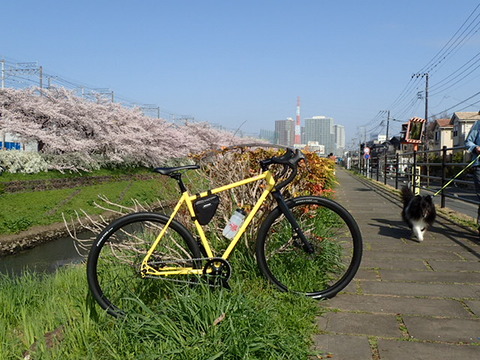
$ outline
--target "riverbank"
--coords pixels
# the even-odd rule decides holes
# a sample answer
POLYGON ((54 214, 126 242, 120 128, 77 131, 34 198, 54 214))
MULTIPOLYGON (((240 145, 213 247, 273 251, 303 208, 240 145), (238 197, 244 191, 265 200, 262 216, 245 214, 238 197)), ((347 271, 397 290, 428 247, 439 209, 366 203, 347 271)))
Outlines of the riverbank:
POLYGON ((85 221, 79 222, 78 215, 85 211, 91 219, 96 220, 101 217, 108 221, 119 215, 111 204, 106 203, 105 199, 121 206, 134 208, 136 201, 147 205, 157 203, 159 198, 168 198, 173 192, 173 184, 165 182, 164 178, 158 176, 154 177, 141 175, 130 177, 126 176, 116 176, 102 177, 101 180, 95 177, 85 181, 81 187, 77 185, 84 180, 58 179, 65 185, 52 188, 52 179, 43 180, 41 187, 45 190, 26 191, 0 194, 0 201, 2 205, 0 209, 0 256, 11 254, 34 247, 46 242, 69 235, 64 219, 67 219, 69 226, 78 231, 82 231, 82 225, 85 221), (112 207, 112 211, 107 210, 112 207))
MULTIPOLYGON (((57 239, 70 237, 70 231, 75 231, 78 233, 88 230, 82 225, 86 223, 87 219, 85 218, 81 220, 73 220, 69 222, 68 227, 64 222, 51 224, 40 226, 35 226, 29 229, 16 234, 0 235, 0 257, 14 254, 24 250, 30 249, 57 239)), ((101 215, 95 215, 90 218, 95 221, 102 219, 107 221, 111 221, 118 217, 118 214, 111 212, 106 212, 101 215)))
POLYGON ((16 234, 0 235, 0 256, 10 255, 39 245, 55 239, 68 236, 68 232, 64 223, 57 223, 53 224, 41 226, 36 226, 16 234))

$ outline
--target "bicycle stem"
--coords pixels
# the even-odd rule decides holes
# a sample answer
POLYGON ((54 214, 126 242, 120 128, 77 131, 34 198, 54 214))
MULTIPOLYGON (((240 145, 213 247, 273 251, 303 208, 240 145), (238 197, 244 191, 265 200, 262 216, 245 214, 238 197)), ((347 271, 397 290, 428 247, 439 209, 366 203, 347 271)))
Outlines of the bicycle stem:
POLYGON ((285 216, 289 222, 292 226, 293 230, 293 237, 298 238, 302 241, 303 245, 303 250, 309 254, 313 254, 314 250, 312 243, 308 241, 298 223, 293 214, 290 210, 286 202, 284 197, 280 191, 276 190, 271 192, 272 195, 278 204, 280 210, 285 216))

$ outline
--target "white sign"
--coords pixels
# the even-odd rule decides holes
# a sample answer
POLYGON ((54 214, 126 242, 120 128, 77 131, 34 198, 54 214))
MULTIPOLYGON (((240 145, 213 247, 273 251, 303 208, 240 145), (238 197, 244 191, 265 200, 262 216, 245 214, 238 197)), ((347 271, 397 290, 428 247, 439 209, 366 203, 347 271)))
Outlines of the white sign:
POLYGON ((369 154, 370 152, 370 148, 368 147, 364 147, 364 152, 365 154, 369 154))

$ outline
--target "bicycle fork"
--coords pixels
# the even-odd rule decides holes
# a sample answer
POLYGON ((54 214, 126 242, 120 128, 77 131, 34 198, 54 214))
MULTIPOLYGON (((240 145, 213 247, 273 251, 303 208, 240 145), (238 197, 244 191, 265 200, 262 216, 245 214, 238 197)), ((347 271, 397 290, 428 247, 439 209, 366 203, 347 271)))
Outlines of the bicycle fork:
POLYGON ((292 227, 292 236, 295 244, 302 248, 306 253, 310 254, 314 254, 314 248, 312 244, 305 236, 296 219, 291 211, 288 206, 283 195, 278 191, 272 191, 271 193, 278 205, 280 210, 285 216, 287 220, 288 220, 292 227))

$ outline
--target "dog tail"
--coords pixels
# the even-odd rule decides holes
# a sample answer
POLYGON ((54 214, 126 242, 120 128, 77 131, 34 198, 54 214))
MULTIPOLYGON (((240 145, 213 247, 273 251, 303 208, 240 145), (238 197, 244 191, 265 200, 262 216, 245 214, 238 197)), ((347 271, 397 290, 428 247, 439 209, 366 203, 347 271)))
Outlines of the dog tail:
POLYGON ((404 205, 405 206, 409 203, 414 196, 414 195, 410 188, 406 186, 403 186, 401 189, 401 198, 404 205))

